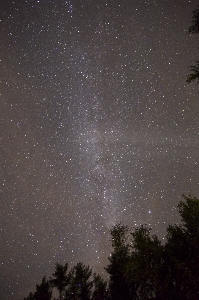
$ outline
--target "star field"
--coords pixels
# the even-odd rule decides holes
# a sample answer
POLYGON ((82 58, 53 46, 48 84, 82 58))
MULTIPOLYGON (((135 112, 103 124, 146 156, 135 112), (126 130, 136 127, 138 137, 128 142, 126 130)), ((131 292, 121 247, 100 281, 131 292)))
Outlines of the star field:
POLYGON ((1 163, 2 167, 1 208, 1 270, 0 297, 5 300, 20 300, 34 290, 44 275, 51 276, 56 262, 74 264, 80 261, 91 266, 96 273, 104 274, 107 258, 111 253, 109 229, 119 221, 131 226, 138 226, 143 223, 150 224, 154 232, 163 239, 167 225, 179 221, 176 207, 183 193, 199 197, 199 85, 185 83, 189 68, 198 58, 198 36, 186 34, 191 22, 192 11, 198 6, 198 1, 132 0, 117 1, 66 0, 28 0, 14 1, 1 1, 1 83, 1 163))

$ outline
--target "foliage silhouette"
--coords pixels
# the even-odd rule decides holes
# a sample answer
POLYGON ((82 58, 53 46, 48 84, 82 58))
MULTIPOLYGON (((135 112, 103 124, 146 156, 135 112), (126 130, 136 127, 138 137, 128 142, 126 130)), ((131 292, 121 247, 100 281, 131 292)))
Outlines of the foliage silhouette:
MULTIPOLYGON (((188 31, 189 34, 192 34, 199 33, 199 4, 196 9, 193 11, 192 18, 192 24, 189 28, 188 31)), ((188 75, 186 81, 188 82, 186 83, 191 83, 192 81, 197 80, 197 83, 199 83, 199 61, 196 61, 196 65, 189 66, 192 73, 188 75)))
POLYGON ((24 300, 50 300, 52 293, 52 287, 56 288, 59 293, 59 299, 72 300, 145 300, 153 299, 156 300, 199 300, 199 294, 199 200, 194 197, 183 195, 185 201, 180 201, 178 205, 178 210, 182 220, 181 224, 169 225, 167 229, 166 241, 164 246, 155 234, 151 235, 151 229, 144 225, 133 230, 126 226, 120 223, 115 225, 110 231, 112 246, 112 252, 109 258, 109 264, 105 269, 109 275, 109 283, 105 282, 100 276, 94 273, 92 276, 92 269, 80 262, 67 273, 68 269, 68 264, 62 265, 57 262, 55 272, 49 282, 44 276, 41 284, 36 286, 36 292, 28 295, 24 300))
POLYGON ((62 299, 62 293, 67 285, 68 285, 69 281, 69 276, 66 274, 68 270, 68 266, 67 262, 64 266, 58 263, 57 262, 55 273, 51 274, 55 277, 54 278, 50 278, 50 282, 52 286, 53 287, 57 288, 59 292, 59 298, 62 299))
POLYGON ((26 299, 25 297, 24 300, 50 300, 52 296, 52 290, 51 286, 49 282, 46 278, 45 276, 44 276, 40 285, 36 285, 36 291, 33 295, 33 293, 29 293, 29 295, 26 299))
POLYGON ((107 288, 107 282, 103 280, 103 279, 100 275, 96 275, 95 272, 93 276, 94 278, 93 282, 94 288, 91 300, 109 300, 110 298, 109 292, 107 288))
POLYGON ((92 269, 89 268, 89 266, 85 266, 82 262, 80 262, 74 267, 73 267, 69 274, 69 281, 70 283, 68 288, 66 291, 65 299, 76 299, 89 300, 91 296, 92 286, 93 288, 93 282, 91 281, 92 269))
POLYGON ((109 287, 110 291, 111 299, 120 300, 124 300, 129 299, 131 294, 129 285, 126 279, 125 272, 126 265, 128 264, 130 258, 129 247, 127 240, 128 240, 127 235, 129 231, 128 227, 120 223, 111 228, 110 232, 112 239, 112 243, 113 251, 110 257, 108 258, 110 263, 105 269, 110 276, 109 287))

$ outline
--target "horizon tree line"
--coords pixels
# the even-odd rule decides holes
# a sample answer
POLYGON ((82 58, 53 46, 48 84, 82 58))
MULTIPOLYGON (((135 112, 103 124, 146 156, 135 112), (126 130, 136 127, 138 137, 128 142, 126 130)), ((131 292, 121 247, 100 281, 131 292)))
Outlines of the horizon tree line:
POLYGON ((147 300, 151 299, 156 300, 189 300, 199 300, 199 200, 195 197, 183 195, 184 201, 180 201, 178 205, 178 210, 181 217, 181 224, 169 225, 167 229, 166 240, 165 244, 162 243, 156 234, 151 234, 151 228, 147 227, 146 224, 133 229, 121 223, 116 224, 110 231, 112 247, 112 252, 109 258, 109 264, 104 268, 109 276, 109 280, 105 281, 101 276, 93 272, 92 268, 80 262, 70 270, 68 270, 68 262, 64 265, 57 263, 55 267, 55 271, 49 279, 44 276, 40 285, 36 285, 36 291, 28 295, 24 300, 51 300, 53 289, 59 293, 59 298, 53 299, 74 300, 147 300))

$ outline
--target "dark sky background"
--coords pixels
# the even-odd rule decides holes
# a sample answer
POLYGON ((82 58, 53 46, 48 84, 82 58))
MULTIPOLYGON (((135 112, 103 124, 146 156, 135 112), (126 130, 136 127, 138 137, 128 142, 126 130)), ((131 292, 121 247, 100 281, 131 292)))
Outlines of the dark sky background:
POLYGON ((191 36, 185 32, 191 24, 192 11, 198 6, 198 1, 175 0, 106 0, 59 0, 55 1, 33 0, 1 0, 1 71, 2 85, 1 94, 2 144, 1 232, 1 272, 0 298, 6 300, 20 300, 34 290, 44 275, 49 276, 54 272, 56 262, 68 262, 70 267, 82 260, 101 275, 111 251, 108 231, 118 221, 134 227, 145 222, 163 239, 167 225, 180 221, 176 208, 183 192, 199 197, 199 85, 186 83, 189 68, 198 58, 198 34, 191 36))

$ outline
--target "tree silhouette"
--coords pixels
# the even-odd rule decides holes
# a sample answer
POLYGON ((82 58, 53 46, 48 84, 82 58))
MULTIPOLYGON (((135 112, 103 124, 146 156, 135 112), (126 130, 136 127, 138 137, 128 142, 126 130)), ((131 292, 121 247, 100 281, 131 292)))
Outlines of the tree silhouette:
POLYGON ((110 275, 110 279, 109 286, 110 291, 111 299, 118 300, 125 300, 130 299, 130 288, 125 276, 125 269, 127 264, 129 260, 129 246, 127 242, 127 234, 129 230, 129 228, 119 223, 114 226, 110 231, 110 232, 112 239, 112 243, 113 251, 110 257, 108 258, 110 263, 105 269, 110 275))
POLYGON ((25 297, 24 300, 35 300, 35 296, 31 291, 26 299, 25 297))
POLYGON ((165 252, 167 255, 167 265, 168 271, 167 273, 169 285, 172 286, 172 294, 169 299, 174 299, 174 296, 180 299, 192 299, 194 300, 199 299, 199 232, 199 200, 194 197, 190 196, 188 197, 184 196, 185 202, 180 202, 178 206, 179 212, 181 216, 182 220, 182 225, 170 225, 167 230, 167 242, 165 245, 165 252))
POLYGON ((94 278, 93 282, 94 286, 94 289, 91 300, 108 300, 110 299, 109 292, 107 286, 107 282, 103 280, 103 279, 100 275, 96 275, 94 272, 94 278))
POLYGON ((190 196, 188 197, 184 196, 185 201, 180 201, 178 208, 182 221, 182 225, 170 225, 167 230, 167 242, 163 246, 156 235, 151 235, 151 229, 143 225, 139 228, 136 228, 132 234, 132 240, 128 237, 129 229, 125 226, 119 224, 113 227, 111 231, 113 251, 109 259, 110 264, 105 268, 110 275, 110 291, 111 299, 132 299, 147 300, 151 299, 158 300, 174 300, 178 299, 185 300, 192 299, 194 300, 199 299, 199 235, 199 200, 190 196))
POLYGON ((193 11, 192 18, 192 25, 189 27, 188 32, 192 34, 197 33, 199 33, 199 4, 196 9, 193 11))
POLYGON ((52 295, 52 289, 50 284, 49 281, 47 281, 46 277, 43 277, 42 282, 40 285, 36 285, 35 299, 38 300, 50 300, 52 295))
MULTIPOLYGON (((192 20, 192 24, 189 28, 188 31, 188 33, 192 34, 199 33, 199 4, 196 9, 193 11, 192 20)), ((189 83, 190 83, 195 80, 197 80, 197 83, 199 83, 199 61, 196 61, 196 65, 189 66, 192 73, 188 75, 187 79, 185 80, 189 83)))
POLYGON ((40 285, 36 285, 36 292, 34 293, 30 292, 27 298, 24 298, 24 300, 50 300, 52 295, 52 290, 51 286, 49 282, 46 278, 46 276, 45 275, 42 279, 42 283, 40 285))
POLYGON ((157 236, 151 234, 151 229, 144 225, 134 229, 133 231, 128 227, 120 223, 115 225, 110 231, 113 250, 109 259, 109 264, 105 269, 110 276, 108 287, 102 277, 94 273, 92 278, 92 269, 80 262, 67 273, 68 267, 67 263, 63 266, 57 262, 55 272, 49 282, 44 276, 41 284, 36 286, 36 293, 31 293, 23 300, 51 300, 52 292, 51 286, 57 288, 59 292, 59 299, 72 300, 166 300, 199 300, 199 294, 199 200, 195 197, 183 195, 185 201, 180 201, 178 205, 178 210, 182 220, 181 224, 169 225, 167 229, 166 242, 163 246, 157 236))
POLYGON ((162 264, 162 260, 163 248, 160 241, 156 235, 150 235, 151 229, 144 225, 139 227, 141 228, 136 228, 132 235, 133 238, 131 247, 132 249, 129 262, 126 269, 128 278, 132 285, 134 290, 136 290, 136 298, 145 299, 152 299, 160 294, 159 288, 160 284, 160 272, 162 264))
POLYGON ((64 266, 58 263, 57 262, 55 273, 51 274, 55 277, 54 278, 50 278, 50 282, 52 286, 58 289, 59 293, 59 297, 61 300, 62 296, 62 293, 68 284, 69 282, 69 278, 67 274, 68 266, 67 262, 64 266))
POLYGON ((69 274, 69 281, 70 283, 66 291, 65 298, 66 299, 68 299, 73 300, 71 299, 79 300, 77 299, 86 300, 90 300, 93 284, 92 280, 91 282, 92 269, 89 268, 89 266, 85 266, 82 262, 78 262, 77 265, 73 267, 69 274))

